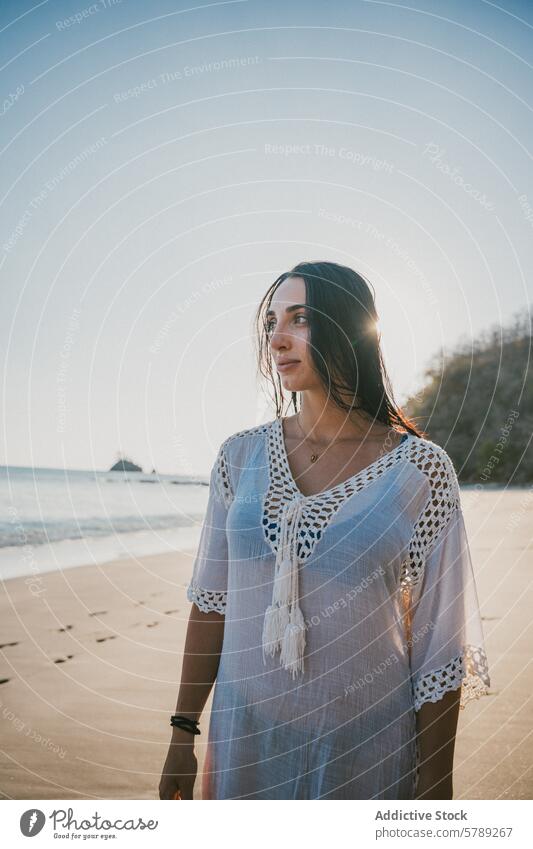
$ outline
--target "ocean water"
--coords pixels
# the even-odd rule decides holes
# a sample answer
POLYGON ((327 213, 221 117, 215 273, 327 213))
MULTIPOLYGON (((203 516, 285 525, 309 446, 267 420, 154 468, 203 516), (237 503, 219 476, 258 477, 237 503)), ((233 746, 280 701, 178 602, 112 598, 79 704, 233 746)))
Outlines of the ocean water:
POLYGON ((0 468, 0 580, 131 556, 192 549, 197 546, 208 497, 208 479, 140 473, 122 472, 83 471, 9 466, 0 468))

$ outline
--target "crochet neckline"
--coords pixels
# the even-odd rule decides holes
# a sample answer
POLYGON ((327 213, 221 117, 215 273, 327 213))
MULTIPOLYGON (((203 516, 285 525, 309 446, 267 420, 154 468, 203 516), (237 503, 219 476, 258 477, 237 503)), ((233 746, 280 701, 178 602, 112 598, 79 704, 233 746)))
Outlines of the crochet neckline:
POLYGON ((277 417, 272 422, 273 427, 277 429, 278 442, 281 458, 285 473, 287 482, 297 497, 302 500, 307 501, 329 495, 346 486, 357 479, 366 477, 378 464, 382 464, 385 457, 392 458, 396 452, 403 448, 411 436, 407 431, 403 436, 399 443, 392 449, 382 454, 372 462, 344 480, 327 489, 307 495, 302 492, 298 486, 291 471, 288 459, 282 422, 282 417, 277 417))

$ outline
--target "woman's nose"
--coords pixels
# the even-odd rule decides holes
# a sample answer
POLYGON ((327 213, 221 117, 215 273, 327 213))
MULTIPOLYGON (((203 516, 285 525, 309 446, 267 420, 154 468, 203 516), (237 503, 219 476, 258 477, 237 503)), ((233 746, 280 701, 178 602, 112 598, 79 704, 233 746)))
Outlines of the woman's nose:
POLYGON ((277 327, 272 333, 270 339, 270 344, 273 349, 278 350, 282 348, 287 348, 290 344, 290 339, 288 334, 282 330, 278 330, 277 327))
POLYGON ((276 350, 283 348, 290 348, 292 344, 293 340, 292 336, 288 328, 284 328, 281 324, 275 327, 270 336, 270 346, 276 350))

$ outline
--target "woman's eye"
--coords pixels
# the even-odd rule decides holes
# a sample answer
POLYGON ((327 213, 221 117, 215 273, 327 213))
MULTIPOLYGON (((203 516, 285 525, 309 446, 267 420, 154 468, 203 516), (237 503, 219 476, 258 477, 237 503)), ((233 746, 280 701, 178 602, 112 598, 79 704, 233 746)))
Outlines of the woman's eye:
MULTIPOLYGON (((265 330, 268 335, 272 333, 275 327, 275 323, 276 323, 274 319, 271 319, 265 323, 265 330)), ((305 324, 307 321, 307 316, 304 314, 297 314, 292 321, 296 321, 295 322, 299 319, 303 319, 305 324)))

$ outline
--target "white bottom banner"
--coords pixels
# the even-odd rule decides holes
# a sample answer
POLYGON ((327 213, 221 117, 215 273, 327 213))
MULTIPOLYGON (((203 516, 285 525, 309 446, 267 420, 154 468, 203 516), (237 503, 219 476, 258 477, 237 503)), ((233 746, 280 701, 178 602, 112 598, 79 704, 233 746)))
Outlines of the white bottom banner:
POLYGON ((272 849, 273 840, 281 848, 294 838, 300 844, 307 838, 315 845, 347 840, 349 844, 364 849, 371 844, 396 847, 445 846, 447 842, 456 846, 526 847, 532 845, 530 822, 533 804, 528 800, 493 801, 487 800, 430 802, 332 801, 337 808, 334 814, 317 800, 304 803, 296 801, 186 801, 178 805, 168 801, 148 800, 22 800, 7 800, 2 803, 3 846, 28 845, 28 838, 35 838, 35 847, 56 846, 62 841, 100 843, 104 841, 121 847, 153 844, 177 846, 185 839, 230 843, 231 849, 246 847, 272 849), (198 806, 217 805, 215 814, 210 807, 202 812, 198 806), (275 813, 265 811, 265 804, 279 808, 275 813), (269 825, 272 817, 276 817, 275 835, 269 825))

